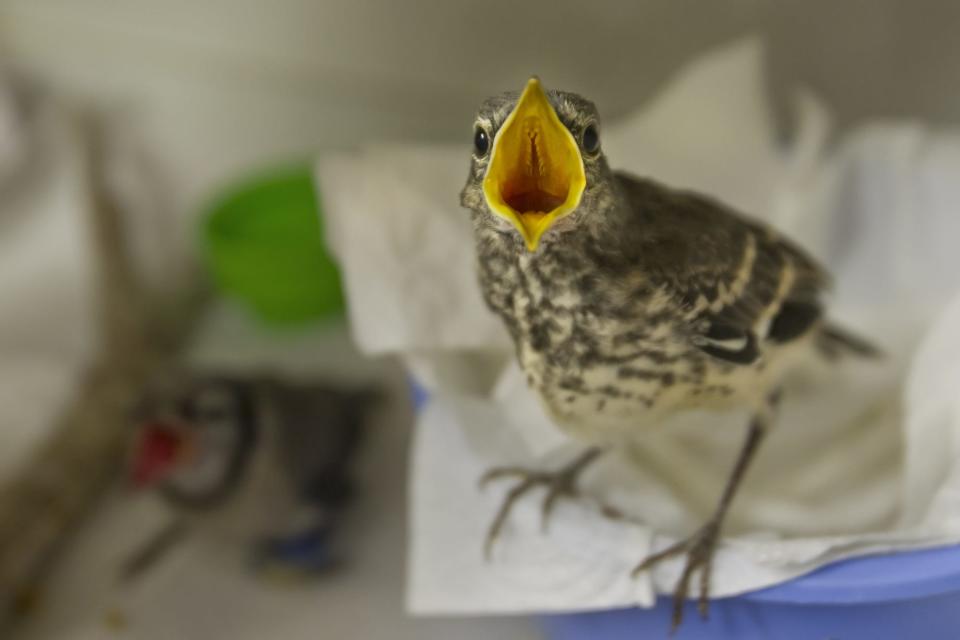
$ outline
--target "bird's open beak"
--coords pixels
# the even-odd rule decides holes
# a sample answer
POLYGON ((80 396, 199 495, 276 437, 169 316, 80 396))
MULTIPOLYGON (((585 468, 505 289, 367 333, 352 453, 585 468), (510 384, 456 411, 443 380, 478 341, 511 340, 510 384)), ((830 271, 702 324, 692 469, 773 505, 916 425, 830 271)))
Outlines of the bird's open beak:
POLYGON ((528 82, 516 106, 494 138, 491 158, 483 184, 485 198, 492 211, 512 223, 521 234, 529 251, 535 251, 543 234, 560 218, 572 212, 578 205, 586 184, 583 162, 576 140, 560 120, 537 78, 533 77, 528 82))

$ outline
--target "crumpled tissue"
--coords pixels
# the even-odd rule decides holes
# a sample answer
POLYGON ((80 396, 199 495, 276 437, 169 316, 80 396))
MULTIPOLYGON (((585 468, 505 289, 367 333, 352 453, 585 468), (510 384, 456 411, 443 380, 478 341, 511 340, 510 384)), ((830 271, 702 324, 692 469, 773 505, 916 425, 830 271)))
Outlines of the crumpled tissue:
MULTIPOLYGON (((680 72, 659 97, 633 115, 605 124, 603 144, 613 166, 710 193, 789 233, 828 265, 837 278, 831 316, 881 344, 888 355, 881 363, 851 360, 836 367, 815 364, 789 379, 778 425, 761 450, 734 504, 714 566, 713 595, 727 596, 776 584, 843 557, 960 542, 960 408, 956 392, 960 385, 960 254, 954 249, 960 232, 960 133, 932 132, 913 124, 881 123, 855 130, 829 151, 830 112, 811 95, 797 92, 797 132, 791 145, 776 144, 762 76, 762 47, 749 39, 711 53, 680 72)), ((412 509, 408 606, 415 613, 489 613, 584 610, 652 604, 656 593, 670 593, 683 563, 674 559, 633 580, 629 570, 647 554, 691 532, 708 514, 738 452, 748 416, 741 413, 678 415, 657 432, 599 463, 582 478, 583 492, 629 513, 628 521, 608 521, 591 499, 559 505, 545 532, 541 531, 539 496, 530 496, 517 505, 489 563, 482 555, 484 535, 507 487, 503 483, 479 491, 476 479, 490 467, 509 463, 549 469, 582 450, 550 424, 511 358, 511 348, 499 321, 484 307, 477 288, 468 216, 456 202, 468 168, 466 147, 377 147, 323 159, 317 168, 330 244, 343 266, 354 338, 366 352, 401 354, 430 396, 419 416, 411 470, 412 509)))

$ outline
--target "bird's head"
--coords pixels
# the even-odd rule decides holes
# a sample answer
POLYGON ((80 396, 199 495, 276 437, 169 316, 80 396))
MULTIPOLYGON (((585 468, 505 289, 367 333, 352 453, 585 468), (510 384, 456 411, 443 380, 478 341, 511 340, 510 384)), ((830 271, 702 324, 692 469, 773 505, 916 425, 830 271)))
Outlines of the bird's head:
POLYGON ((461 203, 474 212, 475 224, 507 233, 518 234, 527 250, 534 252, 541 244, 590 222, 589 215, 613 200, 613 179, 601 149, 599 117, 595 105, 577 94, 544 90, 538 78, 532 76, 521 94, 510 92, 485 100, 474 123, 472 161, 467 183, 461 194, 461 203))

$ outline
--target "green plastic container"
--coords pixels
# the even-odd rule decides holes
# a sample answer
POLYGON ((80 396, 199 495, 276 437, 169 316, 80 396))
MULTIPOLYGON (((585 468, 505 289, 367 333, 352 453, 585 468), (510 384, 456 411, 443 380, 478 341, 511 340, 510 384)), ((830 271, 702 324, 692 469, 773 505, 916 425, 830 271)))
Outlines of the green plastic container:
POLYGON ((214 282, 224 294, 244 301, 265 322, 276 325, 300 324, 342 312, 344 307, 340 276, 337 268, 325 249, 320 209, 310 169, 306 165, 273 171, 243 182, 216 201, 204 218, 201 232, 204 256, 214 282))

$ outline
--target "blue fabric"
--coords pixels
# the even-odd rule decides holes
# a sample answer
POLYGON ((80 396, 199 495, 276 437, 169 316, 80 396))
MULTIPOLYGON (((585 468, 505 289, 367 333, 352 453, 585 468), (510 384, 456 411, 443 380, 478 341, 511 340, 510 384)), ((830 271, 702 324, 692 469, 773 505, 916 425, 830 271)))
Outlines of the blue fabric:
MULTIPOLYGON (((710 619, 706 622, 699 619, 694 603, 688 603, 684 622, 671 640, 955 640, 960 639, 960 592, 935 597, 889 603, 834 605, 794 605, 752 601, 743 597, 715 601, 712 605, 710 619)), ((672 605, 669 598, 661 598, 653 610, 632 609, 592 613, 550 616, 543 619, 544 635, 550 640, 631 640, 668 638, 672 605)))
MULTIPOLYGON (((712 602, 710 619, 702 622, 692 601, 688 603, 684 622, 674 639, 682 640, 960 640, 960 545, 935 549, 861 558, 839 562, 778 586, 732 598, 712 602)), ((666 638, 669 631, 672 604, 670 598, 662 596, 652 610, 629 609, 542 617, 542 622, 549 640, 605 640, 666 638)))
POLYGON ((318 527, 310 530, 283 538, 277 538, 264 541, 259 547, 257 555, 257 564, 261 566, 277 566, 281 565, 306 571, 318 571, 328 568, 333 561, 329 544, 330 530, 325 527, 318 527))

